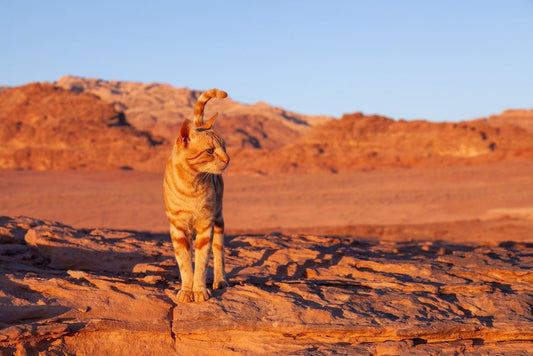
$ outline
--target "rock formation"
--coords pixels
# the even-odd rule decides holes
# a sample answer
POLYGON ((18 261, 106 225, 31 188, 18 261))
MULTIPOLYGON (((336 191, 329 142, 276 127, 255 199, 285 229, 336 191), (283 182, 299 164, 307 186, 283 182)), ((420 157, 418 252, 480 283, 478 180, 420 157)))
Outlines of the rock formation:
POLYGON ((457 123, 435 123, 424 121, 397 121, 376 115, 368 116, 358 112, 314 127, 311 132, 297 141, 274 151, 251 151, 239 152, 239 164, 233 170, 252 171, 267 173, 308 172, 333 172, 380 169, 390 167, 409 167, 420 166, 427 167, 448 166, 458 164, 475 164, 508 160, 528 160, 533 158, 533 134, 521 127, 510 124, 496 126, 484 120, 475 120, 457 123))
POLYGON ((161 160, 161 151, 156 147, 164 142, 154 138, 147 132, 141 132, 130 125, 123 113, 114 109, 112 105, 101 100, 93 94, 85 93, 74 93, 46 83, 34 83, 0 92, 0 167, 7 168, 43 170, 48 169, 113 169, 133 167, 140 169, 154 169, 153 163, 161 160))
POLYGON ((533 133, 533 110, 507 110, 499 115, 492 115, 488 118, 488 122, 492 125, 498 127, 504 125, 512 125, 520 127, 524 129, 530 133, 533 133))
POLYGON ((372 237, 348 237, 293 234, 237 235, 227 237, 227 270, 233 286, 215 293, 206 303, 177 304, 175 298, 179 284, 169 236, 104 229, 74 229, 56 222, 20 217, 1 217, 0 222, 0 346, 1 354, 70 354, 83 355, 128 353, 134 355, 187 354, 261 354, 438 354, 486 353, 525 354, 531 350, 533 289, 533 244, 505 242, 491 244, 453 243, 434 240, 417 240, 404 235, 378 240, 372 237))
MULTIPOLYGON (((226 99, 211 102, 207 107, 207 115, 216 112, 221 114, 216 127, 226 141, 232 161, 228 173, 258 173, 262 174, 355 171, 393 167, 434 166, 465 164, 475 164, 508 160, 524 160, 533 158, 532 111, 508 111, 499 116, 457 123, 433 123, 425 121, 397 121, 376 115, 350 114, 338 119, 300 115, 261 103, 246 105, 226 99)), ((55 84, 32 84, 0 91, 0 167, 23 169, 111 169, 124 168, 156 172, 162 171, 172 143, 184 118, 191 117, 194 104, 200 92, 161 84, 145 84, 70 77, 63 77, 55 84)))
MULTIPOLYGON (((74 92, 85 92, 97 95, 104 101, 111 103, 125 114, 134 127, 164 137, 169 141, 174 140, 181 124, 185 118, 192 118, 194 106, 202 91, 176 88, 166 84, 151 83, 147 84, 131 82, 109 81, 66 76, 57 81, 58 86, 74 92)), ((229 99, 213 100, 206 108, 206 117, 211 113, 219 112, 219 119, 217 123, 217 129, 226 139, 228 146, 236 148, 244 147, 273 149, 284 145, 309 132, 312 126, 330 119, 325 117, 313 117, 291 112, 259 102, 251 105, 242 104, 229 99)))

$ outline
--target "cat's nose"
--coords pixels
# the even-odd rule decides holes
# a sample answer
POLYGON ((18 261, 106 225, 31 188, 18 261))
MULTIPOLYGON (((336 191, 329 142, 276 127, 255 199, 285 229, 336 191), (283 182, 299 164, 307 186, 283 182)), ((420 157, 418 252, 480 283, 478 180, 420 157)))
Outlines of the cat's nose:
POLYGON ((230 159, 228 155, 227 155, 221 159, 223 163, 225 163, 227 166, 229 163, 230 159))

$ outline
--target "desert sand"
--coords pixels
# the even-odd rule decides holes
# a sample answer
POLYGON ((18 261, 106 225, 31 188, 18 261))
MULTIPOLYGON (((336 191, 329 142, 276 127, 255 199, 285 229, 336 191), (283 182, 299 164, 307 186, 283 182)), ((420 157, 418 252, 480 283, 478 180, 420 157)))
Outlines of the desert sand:
MULTIPOLYGON (((251 232, 340 232, 351 226, 383 226, 433 224, 461 221, 479 222, 498 221, 514 221, 517 225, 533 220, 533 162, 505 162, 496 164, 434 168, 391 169, 387 170, 333 174, 301 174, 266 176, 231 175, 231 170, 225 176, 224 212, 228 233, 251 232)), ((127 171, 19 171, 2 170, 0 174, 0 214, 12 216, 24 215, 59 221, 77 228, 92 228, 101 227, 167 233, 168 225, 163 209, 162 194, 162 173, 127 171)), ((497 238, 527 241, 531 236, 519 233, 512 236, 501 236, 497 238)), ((495 238, 495 232, 489 237, 460 237, 475 242, 486 242, 495 238)))

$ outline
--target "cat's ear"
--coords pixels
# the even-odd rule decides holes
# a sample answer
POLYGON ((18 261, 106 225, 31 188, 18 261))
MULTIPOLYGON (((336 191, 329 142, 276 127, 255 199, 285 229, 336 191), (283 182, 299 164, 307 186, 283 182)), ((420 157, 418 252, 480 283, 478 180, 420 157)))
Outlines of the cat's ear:
POLYGON ((186 148, 191 138, 191 130, 192 132, 191 124, 190 120, 186 119, 183 123, 180 129, 180 134, 177 140, 177 142, 182 144, 186 148))
POLYGON ((205 123, 200 127, 199 128, 199 129, 208 130, 213 126, 215 121, 216 121, 218 114, 218 112, 217 112, 205 123))

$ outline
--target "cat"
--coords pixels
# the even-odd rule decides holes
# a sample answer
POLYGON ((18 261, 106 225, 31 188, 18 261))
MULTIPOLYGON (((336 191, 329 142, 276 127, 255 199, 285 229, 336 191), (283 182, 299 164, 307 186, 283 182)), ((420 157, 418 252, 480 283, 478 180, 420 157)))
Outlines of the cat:
POLYGON ((177 295, 177 300, 182 303, 207 301, 212 295, 206 285, 207 267, 211 249, 214 257, 214 276, 213 289, 221 289, 228 286, 224 263, 224 222, 222 210, 223 186, 222 173, 229 164, 230 159, 226 151, 224 140, 212 129, 218 113, 204 124, 203 117, 204 107, 211 98, 226 98, 228 93, 217 89, 210 89, 201 94, 195 106, 193 122, 187 119, 183 123, 166 164, 163 187, 165 211, 170 224, 170 234, 181 277, 181 288, 177 295), (194 248, 194 272, 192 262, 192 248, 194 248))

